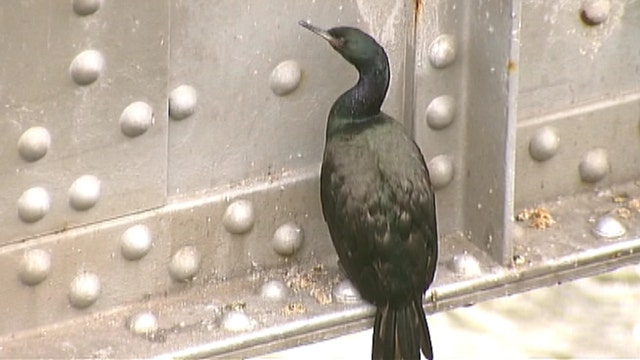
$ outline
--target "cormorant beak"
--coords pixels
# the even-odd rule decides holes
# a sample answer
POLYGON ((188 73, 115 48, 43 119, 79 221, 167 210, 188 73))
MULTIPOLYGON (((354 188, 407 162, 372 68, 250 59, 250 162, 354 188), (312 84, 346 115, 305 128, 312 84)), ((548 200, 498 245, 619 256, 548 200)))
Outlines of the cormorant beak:
POLYGON ((309 22, 300 20, 298 24, 316 34, 324 39, 329 42, 332 47, 338 49, 342 47, 344 43, 344 39, 334 37, 327 31, 312 25, 309 22))

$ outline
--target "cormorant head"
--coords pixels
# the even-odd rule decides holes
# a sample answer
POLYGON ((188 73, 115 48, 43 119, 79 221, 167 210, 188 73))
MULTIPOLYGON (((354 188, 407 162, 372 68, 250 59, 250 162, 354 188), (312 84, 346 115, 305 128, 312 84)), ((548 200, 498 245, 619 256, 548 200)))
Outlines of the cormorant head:
POLYGON ((387 57, 383 48, 369 35, 359 29, 351 27, 337 27, 326 30, 316 27, 305 21, 298 21, 300 25, 318 35, 328 41, 331 46, 358 69, 363 70, 369 67, 377 65, 381 61, 386 64, 388 63, 387 57))

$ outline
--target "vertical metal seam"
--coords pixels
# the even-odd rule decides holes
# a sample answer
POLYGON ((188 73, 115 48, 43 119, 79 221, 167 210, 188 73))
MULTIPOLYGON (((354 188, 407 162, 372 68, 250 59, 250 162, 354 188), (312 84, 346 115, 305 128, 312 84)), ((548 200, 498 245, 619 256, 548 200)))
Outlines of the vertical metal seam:
POLYGON ((511 23, 509 58, 506 65, 507 71, 507 117, 507 122, 505 138, 505 157, 504 161, 505 167, 504 187, 505 191, 504 201, 503 228, 502 240, 504 244, 501 263, 506 266, 511 263, 513 248, 513 239, 512 239, 514 215, 515 193, 516 149, 517 143, 516 139, 517 123, 517 103, 519 87, 519 69, 518 65, 519 61, 521 16, 521 0, 512 0, 511 5, 511 23))
MULTIPOLYGON (((409 129, 412 139, 416 139, 416 120, 415 115, 416 111, 415 106, 416 106, 415 95, 416 97, 415 78, 416 74, 415 69, 417 28, 419 24, 419 19, 418 6, 410 6, 410 3, 407 7, 407 17, 405 51, 404 55, 403 84, 402 114, 404 121, 404 125, 409 129)), ((420 0, 414 0, 419 2, 420 0)))

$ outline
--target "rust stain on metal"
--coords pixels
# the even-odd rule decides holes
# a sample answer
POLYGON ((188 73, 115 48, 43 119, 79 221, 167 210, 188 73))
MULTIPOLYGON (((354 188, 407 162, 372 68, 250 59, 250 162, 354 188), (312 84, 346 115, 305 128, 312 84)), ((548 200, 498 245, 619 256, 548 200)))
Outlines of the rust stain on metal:
POLYGON ((509 60, 507 64, 507 71, 510 73, 516 70, 517 66, 517 63, 511 60, 509 60))
POLYGON ((627 204, 628 208, 637 212, 640 212, 640 199, 636 198, 629 200, 627 204))
POLYGON ((414 24, 417 24, 417 21, 422 11, 422 6, 423 8, 422 1, 423 0, 414 0, 414 24))
POLYGON ((630 197, 628 193, 620 193, 612 196, 612 202, 616 204, 617 207, 613 210, 613 213, 620 218, 624 220, 628 220, 634 217, 638 213, 640 213, 640 198, 634 198, 630 197))
POLYGON ((302 303, 290 303, 281 310, 284 315, 288 315, 303 314, 307 311, 305 307, 302 303))
POLYGON ((554 225, 556 222, 552 215, 550 211, 545 208, 537 208, 533 209, 524 209, 518 213, 515 217, 516 221, 522 222, 527 221, 530 228, 538 229, 541 230, 546 229, 554 225))

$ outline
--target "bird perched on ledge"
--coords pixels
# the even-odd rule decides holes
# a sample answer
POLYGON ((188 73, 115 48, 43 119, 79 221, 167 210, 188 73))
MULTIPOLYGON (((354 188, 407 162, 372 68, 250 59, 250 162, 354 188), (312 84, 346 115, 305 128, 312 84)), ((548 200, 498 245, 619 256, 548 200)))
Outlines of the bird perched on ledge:
POLYGON ((356 85, 338 97, 331 108, 328 118, 324 154, 321 172, 321 198, 323 213, 342 267, 363 298, 377 307, 373 335, 372 359, 420 359, 420 349, 426 358, 433 359, 431 340, 422 304, 422 296, 434 279, 438 251, 435 200, 426 164, 418 147, 406 134, 402 125, 380 110, 388 89, 390 76, 388 58, 384 50, 372 37, 358 29, 350 27, 339 27, 323 30, 301 20, 299 24, 328 41, 330 45, 359 71, 359 79, 356 85))

